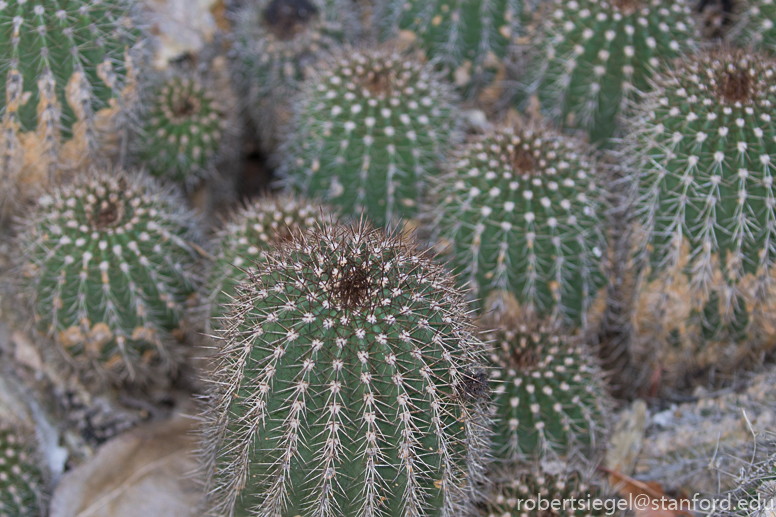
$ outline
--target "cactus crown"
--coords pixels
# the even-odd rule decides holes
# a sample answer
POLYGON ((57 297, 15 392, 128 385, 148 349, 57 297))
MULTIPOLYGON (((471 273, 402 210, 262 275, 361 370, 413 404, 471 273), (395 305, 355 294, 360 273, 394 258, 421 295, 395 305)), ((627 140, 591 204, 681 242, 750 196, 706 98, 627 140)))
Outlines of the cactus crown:
POLYGON ((596 165, 582 143, 539 125, 534 127, 498 128, 457 149, 448 164, 448 172, 435 180, 432 198, 436 205, 427 214, 433 235, 452 248, 451 264, 462 282, 468 282, 474 296, 483 299, 506 292, 512 293, 526 312, 587 323, 587 313, 603 284, 601 265, 605 247, 599 215, 602 198, 596 165))
POLYGON ((97 367, 97 371, 110 370, 133 377, 143 377, 149 365, 160 360, 169 370, 174 351, 170 344, 169 333, 179 327, 184 314, 186 298, 192 291, 194 254, 190 242, 195 236, 191 214, 182 207, 182 201, 143 176, 116 171, 100 171, 94 170, 40 198, 32 215, 19 229, 20 249, 24 250, 23 261, 24 281, 32 294, 36 319, 40 328, 55 337, 66 357, 82 367, 97 367))
POLYGON ((228 124, 227 113, 215 97, 214 93, 199 80, 192 78, 174 77, 161 85, 156 92, 147 117, 142 145, 141 156, 154 176, 163 176, 171 180, 191 185, 203 177, 214 173, 215 162, 222 145, 223 136, 228 124))
POLYGON ((42 475, 35 463, 31 449, 21 433, 16 430, 6 426, 0 425, 0 517, 37 517, 43 508, 41 492, 44 485, 42 475))
POLYGON ((482 345, 470 333, 463 302, 446 273, 398 237, 388 236, 362 225, 355 227, 325 227, 293 239, 257 266, 257 273, 239 288, 240 300, 225 319, 224 346, 213 383, 214 391, 205 425, 206 466, 214 489, 213 513, 234 511, 239 515, 347 515, 455 516, 466 514, 470 490, 481 478, 482 456, 488 447, 483 436, 487 418, 478 364, 482 345))
POLYGON ((452 91, 429 66, 404 55, 383 50, 342 51, 307 81, 296 102, 298 110, 290 126, 287 141, 281 154, 287 157, 280 168, 286 184, 311 195, 316 195, 341 208, 344 214, 364 213, 378 226, 393 226, 399 219, 412 217, 416 212, 428 181, 437 171, 436 163, 457 137, 458 118, 452 104, 455 98, 452 91))
POLYGON ((483 341, 493 343, 491 379, 497 423, 493 438, 494 456, 497 460, 515 463, 527 457, 546 459, 547 454, 570 458, 580 453, 588 457, 603 444, 608 425, 609 411, 612 404, 601 379, 602 373, 592 352, 587 349, 579 337, 570 337, 546 324, 506 321, 496 325, 496 330, 483 332, 483 341))

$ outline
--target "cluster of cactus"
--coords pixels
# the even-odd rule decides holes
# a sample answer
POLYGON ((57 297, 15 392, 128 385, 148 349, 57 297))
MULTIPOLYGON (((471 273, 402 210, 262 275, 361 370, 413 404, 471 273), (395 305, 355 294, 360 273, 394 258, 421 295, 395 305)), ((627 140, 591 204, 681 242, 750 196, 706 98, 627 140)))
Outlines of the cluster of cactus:
POLYGON ((31 296, 38 328, 53 338, 64 358, 85 372, 111 372, 117 377, 144 380, 158 363, 166 373, 174 369, 176 360, 175 334, 181 332, 188 298, 193 291, 195 278, 192 269, 195 263, 196 220, 177 196, 145 176, 114 170, 94 169, 39 198, 35 207, 18 229, 18 245, 24 286, 31 296))
MULTIPOLYGON (((482 340, 492 344, 490 383, 492 392, 495 426, 492 441, 494 459, 515 464, 527 459, 533 459, 589 457, 604 444, 611 404, 604 382, 603 374, 591 350, 587 348, 579 337, 572 337, 548 324, 535 322, 502 321, 492 326, 494 330, 483 331, 482 340)), ((487 322, 480 326, 485 329, 491 325, 487 322)))
POLYGON ((300 81, 306 76, 306 69, 313 65, 321 56, 341 45, 353 36, 354 30, 353 6, 342 0, 259 0, 245 3, 235 14, 235 52, 238 57, 234 64, 234 75, 265 148, 271 149, 276 142, 275 132, 286 122, 290 109, 287 98, 299 88, 300 81))
POLYGON ((776 51, 776 3, 772 0, 745 0, 741 3, 738 21, 731 31, 732 38, 739 43, 763 48, 771 52, 776 51))
POLYGON ((77 166, 87 159, 109 154, 118 134, 116 129, 123 124, 122 117, 136 96, 136 76, 141 47, 132 5, 126 0, 74 0, 65 2, 0 2, 0 54, 3 64, 3 77, 0 88, 0 205, 9 204, 32 189, 55 178, 61 169, 77 166))
POLYGON ((41 513, 43 506, 43 498, 44 482, 42 474, 35 461, 35 455, 29 441, 28 434, 3 423, 0 427, 0 517, 38 517, 41 513))
POLYGON ((422 515, 466 515, 481 477, 488 448, 487 377, 480 367, 484 347, 471 332, 465 302, 446 272, 400 238, 360 224, 356 226, 328 226, 294 238, 257 265, 257 271, 238 288, 238 300, 224 319, 223 346, 217 364, 209 410, 206 414, 204 464, 213 497, 210 506, 214 514, 257 515, 377 515, 415 517, 422 515))
POLYGON ((772 120, 776 115, 776 61, 765 56, 742 51, 717 50, 690 58, 654 79, 655 87, 632 114, 624 149, 635 187, 633 211, 637 218, 634 236, 643 270, 637 287, 633 320, 637 349, 652 363, 656 355, 674 384, 712 370, 724 372, 741 365, 774 341, 776 325, 773 313, 774 212, 773 160, 776 156, 775 132, 772 120))
POLYGON ((619 115, 626 104, 635 99, 637 92, 649 91, 649 77, 666 62, 694 48, 699 37, 693 19, 693 7, 689 0, 550 0, 543 18, 535 58, 523 77, 522 89, 526 96, 536 94, 545 112, 567 128, 588 131, 592 143, 601 144, 617 133, 619 115))
POLYGON ((165 178, 189 187, 194 185, 204 178, 211 177, 216 173, 217 162, 224 147, 228 145, 231 136, 229 113, 216 96, 220 94, 199 78, 175 76, 165 81, 153 92, 142 132, 142 140, 138 158, 148 167, 152 175, 165 178))
POLYGON ((237 286, 249 276, 249 268, 255 268, 256 263, 265 260, 267 254, 275 246, 291 239, 298 233, 309 231, 321 225, 331 224, 335 218, 329 208, 295 196, 282 195, 274 197, 261 198, 248 204, 236 211, 214 238, 213 248, 214 260, 208 278, 205 291, 208 295, 208 317, 211 321, 210 326, 223 316, 237 296, 237 286))
POLYGON ((497 128, 457 149, 448 163, 446 173, 435 180, 431 198, 431 207, 424 219, 429 223, 429 233, 449 249, 451 263, 460 281, 467 283, 472 295, 485 302, 485 310, 503 305, 505 296, 516 298, 522 312, 586 325, 603 294, 606 245, 601 217, 601 205, 603 201, 601 174, 587 147, 581 141, 561 135, 544 125, 497 128))
POLYGON ((305 83, 296 102, 297 109, 282 149, 283 159, 280 170, 288 186, 338 207, 346 214, 366 214, 376 226, 395 226, 400 219, 409 219, 415 216, 430 179, 439 172, 438 162, 458 137, 459 120, 454 103, 456 98, 450 85, 428 65, 400 53, 370 48, 365 51, 341 51, 318 69, 305 83))

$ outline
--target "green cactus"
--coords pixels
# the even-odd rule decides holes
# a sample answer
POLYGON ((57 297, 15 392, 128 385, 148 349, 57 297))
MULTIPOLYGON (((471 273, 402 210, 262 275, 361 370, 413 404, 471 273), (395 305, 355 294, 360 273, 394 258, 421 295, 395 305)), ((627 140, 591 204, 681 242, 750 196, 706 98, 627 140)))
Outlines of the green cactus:
POLYGON ((601 213, 600 171, 583 143, 538 124, 534 126, 497 128, 457 149, 448 163, 448 171, 434 182, 430 207, 423 219, 427 221, 431 235, 451 252, 450 264, 458 275, 459 281, 468 285, 479 306, 489 309, 503 305, 504 299, 515 298, 522 312, 587 325, 603 294, 602 259, 606 250, 601 213))
POLYGON ((143 136, 138 154, 140 159, 147 165, 152 175, 165 178, 189 187, 196 185, 200 180, 215 175, 219 156, 232 139, 234 130, 228 109, 218 98, 219 94, 199 79, 177 76, 163 82, 153 94, 142 132, 143 136))
POLYGON ((158 366, 164 371, 173 371, 177 360, 177 346, 172 336, 181 330, 188 297, 192 292, 194 277, 192 270, 196 257, 192 243, 196 238, 195 217, 183 207, 183 201, 145 176, 116 171, 95 169, 40 198, 27 220, 18 229, 24 287, 31 293, 37 327, 54 338, 62 355, 87 375, 111 373, 112 380, 127 378, 142 381, 158 366))
POLYGON ((46 2, 0 1, 0 61, 3 77, 0 90, 0 208, 55 177, 61 168, 84 165, 84 161, 107 154, 117 142, 117 126, 123 124, 122 117, 136 95, 136 75, 141 46, 138 30, 134 21, 134 7, 126 0, 54 0, 46 2))
POLYGON ((45 486, 41 472, 35 463, 33 451, 29 444, 28 434, 23 434, 20 430, 12 428, 6 425, 0 425, 0 517, 37 517, 42 514, 43 506, 42 490, 45 486))
POLYGON ((430 177, 438 173, 438 162, 458 137, 459 118, 453 104, 456 98, 451 88, 427 65, 401 54, 380 50, 347 50, 334 57, 306 82, 297 101, 297 110, 283 146, 280 172, 287 186, 311 196, 317 196, 341 209, 344 215, 364 213, 378 226, 396 226, 400 220, 414 217, 430 177))
POLYGON ((529 323, 512 320, 482 327, 496 329, 482 332, 482 340, 492 344, 490 383, 494 397, 496 427, 492 438, 494 459, 514 464, 526 458, 546 458, 549 454, 569 459, 580 454, 589 456, 604 444, 612 402, 606 391, 601 370, 592 351, 588 350, 579 337, 571 337, 545 323, 529 323))
POLYGON ((428 58, 447 71, 451 79, 471 97, 477 95, 486 87, 504 76, 500 72, 514 39, 526 32, 523 24, 529 22, 535 7, 535 0, 464 0, 450 3, 440 0, 429 1, 411 0, 378 0, 375 7, 374 24, 381 28, 383 38, 397 36, 413 41, 418 48, 422 49, 428 58))
POLYGON ((255 0, 244 4, 235 14, 234 35, 234 72, 236 83, 241 90, 248 110, 258 131, 263 145, 270 150, 275 147, 277 130, 287 121, 290 112, 289 97, 298 90, 307 69, 322 56, 354 36, 357 17, 353 15, 354 4, 343 0, 255 0))
POLYGON ((661 363, 668 373, 664 385, 690 389, 695 381, 703 382, 707 371, 728 372, 757 357, 759 348, 774 342, 776 327, 772 307, 775 300, 772 285, 775 237, 772 168, 776 157, 775 130, 772 119, 776 118, 776 60, 746 51, 720 50, 690 58, 654 79, 655 88, 633 112, 622 152, 637 190, 632 212, 637 216, 634 242, 639 244, 639 260, 643 268, 637 289, 633 324, 636 342, 647 364, 661 363))
POLYGON ((475 486, 483 482, 482 467, 487 448, 487 378, 480 368, 483 345, 470 333, 465 304, 448 274, 401 238, 361 226, 329 226, 297 236, 258 265, 256 274, 238 288, 239 301, 225 318, 224 342, 212 384, 213 391, 205 417, 203 469, 208 473, 212 513, 245 516, 401 515, 405 517, 467 515, 475 486))
POLYGON ((731 31, 731 39, 742 44, 759 46, 772 52, 776 51, 776 2, 772 0, 745 0, 740 3, 740 14, 737 22, 731 31))
POLYGON ((222 229, 215 235, 213 246, 215 259, 206 284, 209 326, 224 315, 237 295, 237 285, 248 277, 248 268, 255 262, 263 261, 267 253, 276 246, 291 239, 295 233, 309 231, 321 224, 331 223, 335 217, 328 208, 298 197, 283 195, 277 197, 259 198, 236 211, 222 229))
POLYGON ((649 77, 664 63, 694 48, 698 37, 692 14, 693 6, 689 0, 549 0, 540 32, 538 50, 532 64, 523 76, 526 80, 523 89, 527 95, 537 94, 543 109, 566 128, 589 131, 591 143, 603 144, 617 132, 618 119, 624 105, 635 99, 636 93, 649 91, 649 77))

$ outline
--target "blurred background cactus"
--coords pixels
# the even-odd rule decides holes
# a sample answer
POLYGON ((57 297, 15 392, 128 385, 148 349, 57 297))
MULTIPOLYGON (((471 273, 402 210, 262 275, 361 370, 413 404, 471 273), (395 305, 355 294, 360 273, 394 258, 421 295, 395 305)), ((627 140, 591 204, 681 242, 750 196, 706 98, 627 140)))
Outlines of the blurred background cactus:
POLYGON ((475 486, 481 482, 487 448, 487 376, 481 369, 482 344, 471 334, 464 303, 448 274, 401 239, 361 225, 353 227, 326 227, 305 235, 298 235, 259 265, 254 276, 238 288, 239 300, 226 316, 223 347, 214 378, 204 426, 204 467, 209 475, 213 512, 240 515, 332 515, 336 510, 346 515, 467 515, 475 486))
POLYGON ((737 3, 736 12, 738 19, 731 31, 731 39, 743 45, 750 45, 772 53, 776 50, 776 3, 772 0, 744 0, 737 3))
POLYGON ((119 152, 123 138, 122 128, 128 121, 126 115, 137 95, 137 74, 144 44, 134 15, 136 10, 128 0, 73 0, 64 2, 1 2, 0 7, 0 60, 4 76, 0 86, 0 207, 18 201, 18 196, 45 185, 64 169, 85 165, 87 161, 119 152))
POLYGON ((524 100, 531 95, 538 95, 543 111, 567 129, 587 131, 594 145, 608 145, 608 139, 618 133, 618 120, 623 107, 635 99, 637 92, 649 91, 649 77, 665 63, 694 48, 699 38, 693 17, 693 4, 688 0, 549 0, 540 26, 532 63, 523 76, 520 99, 524 100))
POLYGON ((409 56, 387 50, 368 49, 363 51, 343 50, 320 67, 306 82, 299 96, 295 99, 296 113, 286 131, 279 172, 287 187, 321 199, 341 209, 343 216, 365 214, 377 226, 395 226, 415 217, 429 181, 439 172, 438 163, 459 137, 460 117, 453 103, 457 100, 451 86, 429 66, 409 56))
POLYGON ((29 431, 12 427, 0 422, 0 517, 38 517, 45 511, 43 492, 45 488, 45 483, 40 469, 36 464, 34 448, 31 444, 32 437, 29 431))
POLYGON ((509 300, 516 300, 523 315, 549 316, 556 320, 586 325, 598 318, 603 309, 604 259, 607 248, 601 216, 603 197, 602 186, 603 178, 587 146, 581 141, 564 136, 543 125, 536 124, 517 127, 499 127, 457 148, 446 165, 446 173, 435 180, 429 205, 423 218, 433 239, 449 253, 450 265, 458 275, 458 281, 471 289, 471 295, 484 310, 503 309, 509 300))
POLYGON ((86 377, 102 377, 114 382, 127 379, 145 382, 156 368, 166 373, 175 370, 181 358, 176 341, 183 330, 188 298, 193 291, 197 277, 192 268, 196 262, 197 219, 185 209, 180 198, 143 175, 105 169, 95 169, 83 174, 72 183, 41 196, 33 210, 19 228, 18 248, 24 287, 31 295, 37 328, 54 338, 64 359, 77 366, 86 377))

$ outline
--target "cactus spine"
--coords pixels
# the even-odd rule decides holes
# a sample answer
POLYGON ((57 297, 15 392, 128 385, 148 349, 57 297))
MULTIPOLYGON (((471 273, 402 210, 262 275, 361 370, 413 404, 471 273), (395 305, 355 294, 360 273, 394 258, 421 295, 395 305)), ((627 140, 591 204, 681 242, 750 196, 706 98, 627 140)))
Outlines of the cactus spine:
POLYGON ((318 196, 341 209, 344 215, 364 213, 378 226, 392 226, 415 215, 429 179, 438 172, 437 163, 457 137, 459 121, 453 103, 456 99, 451 88, 430 66, 398 53, 382 50, 348 51, 338 54, 308 80, 296 101, 298 109, 289 128, 282 154, 285 158, 280 171, 287 185, 311 196, 318 196))
POLYGON ((741 2, 740 18, 731 32, 732 39, 742 44, 759 46, 771 52, 776 51, 776 3, 772 0, 748 0, 741 2))
POLYGON ((537 94, 544 110, 568 129, 588 130, 592 143, 601 144, 616 133, 618 118, 623 106, 634 99, 636 92, 649 91, 649 77, 666 62, 693 48, 697 38, 690 1, 685 0, 550 0, 542 24, 539 49, 530 70, 523 75, 528 80, 523 88, 529 94, 537 94))
POLYGON ((721 50, 693 57, 655 79, 656 89, 647 95, 632 116, 623 154, 632 158, 627 163, 638 188, 633 212, 637 215, 635 242, 641 244, 642 276, 637 290, 634 329, 642 353, 653 362, 655 356, 668 370, 669 384, 679 387, 713 369, 724 373, 751 359, 758 349, 773 342, 775 326, 771 308, 774 301, 772 282, 774 255, 774 198, 772 164, 776 156, 774 120, 776 113, 775 61, 765 56, 738 51, 721 50))
POLYGON ((32 214, 18 229, 24 284, 31 294, 38 328, 54 338, 63 356, 86 374, 114 372, 120 378, 147 380, 152 367, 161 365, 164 372, 176 367, 176 346, 171 334, 179 331, 183 322, 186 302, 193 289, 195 255, 191 243, 197 234, 192 227, 196 220, 183 206, 181 199, 144 176, 109 170, 94 170, 40 198, 32 214))
MULTIPOLYGON (((552 459, 556 456, 568 459, 581 455, 589 457, 604 444, 611 403, 604 384, 603 374, 593 354, 578 337, 571 337, 545 323, 525 323, 512 319, 494 325, 495 330, 483 332, 482 340, 493 345, 491 360, 491 386, 493 392, 496 424, 492 440, 495 460, 515 464, 526 459, 552 459)), ((496 323, 489 320, 485 325, 496 323)))
POLYGON ((467 282, 473 296, 484 301, 486 310, 503 304, 504 298, 515 297, 523 312, 586 325, 597 298, 602 299, 601 291, 603 287, 602 260, 606 247, 600 214, 602 197, 598 184, 600 174, 585 145, 541 125, 514 128, 506 127, 498 128, 457 149, 448 164, 446 173, 434 182, 431 208, 424 219, 431 222, 429 230, 451 253, 451 264, 461 282, 467 282))
POLYGON ((42 475, 34 460, 34 455, 28 441, 19 430, 0 424, 0 517, 38 517, 41 513, 43 508, 42 493, 44 486, 42 475))
POLYGON ((283 195, 278 197, 261 198, 236 211, 222 229, 215 235, 213 246, 215 259, 206 284, 207 288, 210 324, 224 315, 237 295, 237 285, 249 275, 248 270, 257 262, 265 260, 266 254, 276 246, 293 238, 296 233, 309 231, 321 224, 332 223, 334 216, 328 208, 298 197, 283 195))
POLYGON ((138 30, 134 25, 130 3, 124 0, 79 0, 65 1, 58 0, 48 2, 0 1, 0 52, 3 74, 0 88, 0 206, 52 179, 60 168, 82 164, 85 159, 98 157, 111 150, 117 136, 116 130, 123 114, 136 94, 136 69, 139 56, 138 30))
POLYGON ((479 368, 482 345, 470 332, 465 305, 447 273, 402 240, 362 226, 352 227, 327 227, 296 237, 259 264, 255 275, 239 287, 239 301, 225 318, 224 343, 213 384, 213 393, 206 416, 204 469, 209 473, 213 514, 268 516, 399 515, 407 517, 464 515, 469 511, 471 492, 481 478, 482 459, 487 449, 487 382, 479 368))

